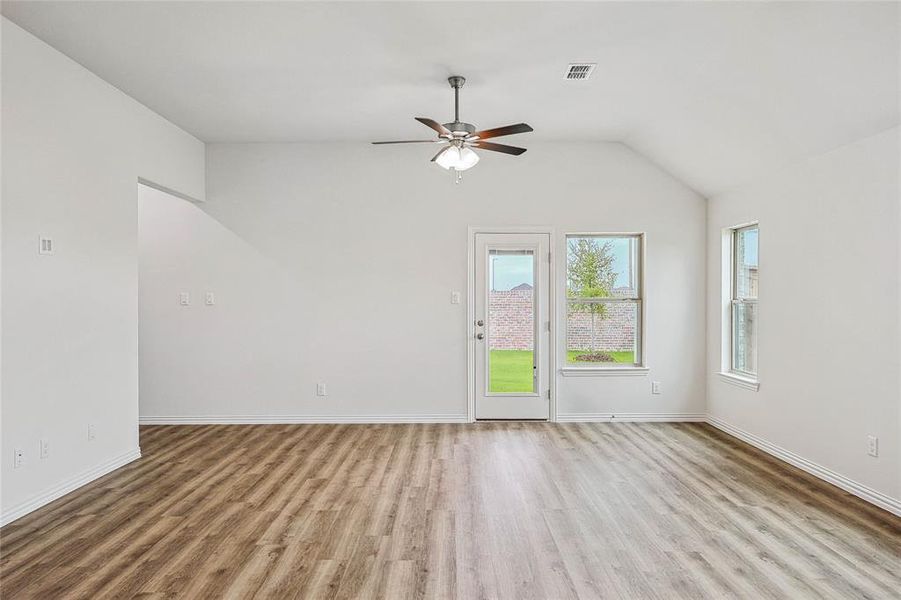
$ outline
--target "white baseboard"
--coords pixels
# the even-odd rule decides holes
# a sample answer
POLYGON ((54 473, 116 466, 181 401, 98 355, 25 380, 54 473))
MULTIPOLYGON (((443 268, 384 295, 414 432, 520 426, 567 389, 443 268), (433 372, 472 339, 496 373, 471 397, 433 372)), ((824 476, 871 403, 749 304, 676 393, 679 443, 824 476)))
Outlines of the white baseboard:
POLYGON ((557 422, 702 422, 706 421, 706 415, 702 413, 568 413, 557 415, 557 422))
POLYGON ((186 425, 219 424, 353 424, 402 423, 461 423, 468 422, 466 415, 448 414, 398 414, 394 415, 209 415, 175 416, 139 416, 139 425, 175 425, 182 424, 186 425))
POLYGON ((0 514, 0 526, 4 526, 65 495, 141 457, 140 447, 106 461, 71 478, 5 511, 0 514))
POLYGON ((896 515, 901 517, 901 501, 848 478, 838 473, 804 458, 792 452, 712 416, 708 415, 706 420, 710 425, 775 457, 844 490, 896 515))

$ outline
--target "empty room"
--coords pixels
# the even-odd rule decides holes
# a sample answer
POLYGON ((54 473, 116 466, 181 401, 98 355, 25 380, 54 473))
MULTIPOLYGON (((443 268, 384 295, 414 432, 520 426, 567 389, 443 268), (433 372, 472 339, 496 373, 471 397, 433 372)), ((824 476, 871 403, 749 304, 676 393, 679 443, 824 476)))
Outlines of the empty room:
POLYGON ((2 0, 0 279, 0 599, 217 598, 306 599, 900 599, 901 580, 901 2, 403 2, 2 0))

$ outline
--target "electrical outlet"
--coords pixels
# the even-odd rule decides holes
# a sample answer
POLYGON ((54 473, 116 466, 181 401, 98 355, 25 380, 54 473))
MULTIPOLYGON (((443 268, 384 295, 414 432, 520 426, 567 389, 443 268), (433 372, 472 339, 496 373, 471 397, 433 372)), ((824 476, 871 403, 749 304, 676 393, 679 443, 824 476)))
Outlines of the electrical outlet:
POLYGON ((40 439, 40 459, 47 459, 49 456, 50 447, 49 446, 49 440, 45 439, 40 439))
POLYGON ((187 292, 180 292, 178 296, 178 301, 181 306, 190 306, 190 294, 187 292))
POLYGON ((19 447, 14 450, 14 468, 19 468, 23 466, 25 457, 24 450, 20 449, 19 447))
POLYGON ((652 381, 651 392, 658 395, 661 394, 661 383, 658 381, 652 381))
POLYGON ((878 457, 878 437, 874 436, 868 436, 868 455, 874 457, 878 457))
POLYGON ((95 440, 96 436, 96 432, 94 424, 89 424, 87 430, 88 440, 91 441, 95 440))
POLYGON ((318 396, 326 396, 327 394, 326 384, 319 382, 321 383, 317 383, 316 390, 317 397, 318 396))
POLYGON ((206 292, 205 295, 205 303, 207 306, 211 306, 215 304, 215 297, 213 292, 206 292))

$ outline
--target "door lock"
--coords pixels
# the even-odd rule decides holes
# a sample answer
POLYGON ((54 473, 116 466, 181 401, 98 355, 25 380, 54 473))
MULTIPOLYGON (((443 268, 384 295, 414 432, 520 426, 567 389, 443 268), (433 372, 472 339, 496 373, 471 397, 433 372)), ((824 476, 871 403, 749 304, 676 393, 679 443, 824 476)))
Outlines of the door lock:
POLYGON ((484 321, 480 319, 478 321, 477 319, 476 325, 480 327, 484 325, 484 321))
POLYGON ((484 339, 484 333, 480 333, 482 332, 476 334, 476 338, 480 340, 484 339))

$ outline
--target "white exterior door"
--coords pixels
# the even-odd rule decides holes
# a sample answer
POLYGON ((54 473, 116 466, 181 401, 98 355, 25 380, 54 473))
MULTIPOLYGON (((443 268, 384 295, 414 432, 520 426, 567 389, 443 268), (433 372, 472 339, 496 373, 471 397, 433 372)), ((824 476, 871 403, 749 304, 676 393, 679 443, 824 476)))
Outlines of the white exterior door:
POLYGON ((550 333, 549 298, 550 235, 543 233, 476 233, 475 238, 474 258, 475 307, 472 334, 474 339, 475 419, 549 419, 550 393, 550 333))

